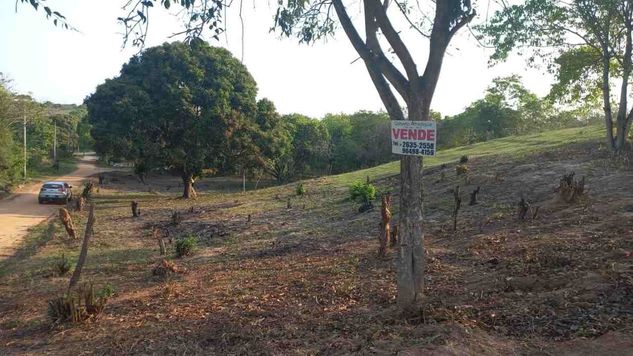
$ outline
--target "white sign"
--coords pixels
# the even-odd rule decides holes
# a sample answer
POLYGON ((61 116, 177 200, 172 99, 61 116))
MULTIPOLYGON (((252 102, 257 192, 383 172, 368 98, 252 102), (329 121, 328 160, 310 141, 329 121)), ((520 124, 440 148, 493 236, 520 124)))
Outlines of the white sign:
POLYGON ((430 156, 434 156, 436 152, 436 143, 437 133, 435 121, 421 121, 399 120, 391 120, 391 130, 392 152, 396 154, 405 155, 430 156))

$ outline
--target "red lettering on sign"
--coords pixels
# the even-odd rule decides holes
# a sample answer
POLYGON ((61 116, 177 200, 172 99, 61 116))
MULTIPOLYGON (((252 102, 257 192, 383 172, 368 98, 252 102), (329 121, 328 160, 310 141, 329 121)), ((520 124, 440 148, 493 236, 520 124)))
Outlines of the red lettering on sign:
POLYGON ((392 129, 392 135, 394 139, 424 140, 433 141, 435 138, 435 130, 431 129, 392 129))

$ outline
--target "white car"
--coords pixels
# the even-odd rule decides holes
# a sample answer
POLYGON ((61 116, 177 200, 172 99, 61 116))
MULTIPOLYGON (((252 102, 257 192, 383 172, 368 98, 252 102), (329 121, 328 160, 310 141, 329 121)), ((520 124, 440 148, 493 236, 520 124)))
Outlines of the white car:
POLYGON ((45 182, 42 187, 40 191, 38 197, 38 201, 40 205, 46 202, 60 202, 64 204, 68 203, 72 198, 72 192, 71 190, 72 186, 65 182, 57 181, 53 181, 49 182, 45 182))

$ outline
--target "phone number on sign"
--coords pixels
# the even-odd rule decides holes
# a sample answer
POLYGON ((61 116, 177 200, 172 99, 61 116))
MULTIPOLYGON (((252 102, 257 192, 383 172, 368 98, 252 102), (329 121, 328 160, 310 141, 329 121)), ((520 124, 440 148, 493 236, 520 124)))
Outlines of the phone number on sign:
POLYGON ((425 150, 434 150, 435 148, 435 144, 433 143, 426 143, 410 142, 404 141, 406 142, 402 142, 402 147, 405 148, 417 148, 425 150))
POLYGON ((423 155, 430 156, 434 155, 435 151, 432 149, 427 149, 407 148, 403 148, 402 151, 403 155, 404 154, 423 155))

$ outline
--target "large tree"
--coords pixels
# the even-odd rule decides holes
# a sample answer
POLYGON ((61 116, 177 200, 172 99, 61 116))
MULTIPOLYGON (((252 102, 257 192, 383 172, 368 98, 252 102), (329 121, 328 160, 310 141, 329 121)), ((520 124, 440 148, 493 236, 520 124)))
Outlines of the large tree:
POLYGON ((505 60, 514 49, 526 49, 531 63, 547 63, 557 75, 558 81, 554 91, 560 91, 561 86, 575 95, 576 100, 581 99, 581 94, 590 96, 597 89, 601 91, 603 104, 607 147, 616 153, 625 147, 627 134, 633 118, 633 109, 628 101, 633 51, 633 1, 625 0, 572 0, 568 1, 546 0, 528 0, 516 5, 504 5, 482 29, 496 48, 492 60, 505 60), (619 94, 613 95, 612 91, 613 79, 619 79, 619 94), (614 99, 618 101, 614 116, 612 103, 614 99))
POLYGON ((234 158, 241 155, 241 149, 247 145, 235 142, 244 138, 244 129, 249 126, 247 122, 254 120, 256 107, 256 84, 246 68, 225 49, 212 47, 198 39, 188 44, 177 42, 147 49, 124 65, 119 76, 99 86, 94 94, 85 99, 98 152, 107 156, 134 160, 141 175, 150 169, 167 167, 181 176, 183 183, 183 198, 194 197, 193 182, 205 168, 219 168, 227 158, 234 158))

